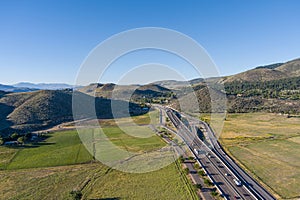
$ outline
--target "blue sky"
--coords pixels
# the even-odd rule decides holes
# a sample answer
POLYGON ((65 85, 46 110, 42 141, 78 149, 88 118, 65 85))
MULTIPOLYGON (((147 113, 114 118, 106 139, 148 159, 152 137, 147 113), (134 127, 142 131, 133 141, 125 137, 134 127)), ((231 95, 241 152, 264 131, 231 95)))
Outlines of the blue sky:
MULTIPOLYGON (((142 27, 163 27, 179 31, 193 38, 205 48, 218 67, 221 75, 228 75, 237 73, 260 65, 291 60, 300 57, 300 1, 294 0, 194 0, 185 1, 167 0, 123 0, 65 1, 45 0, 41 1, 21 0, 17 1, 11 0, 0 0, 0 84, 10 84, 25 81, 36 82, 57 82, 74 83, 80 65, 92 49, 101 42, 111 36, 125 30, 142 27)), ((156 56, 149 56, 145 58, 143 56, 129 57, 119 64, 131 66, 136 63, 150 62, 156 56)), ((102 79, 108 82, 116 82, 115 75, 119 70, 117 65, 102 79)), ((186 70, 186 78, 196 78, 192 70, 186 70)), ((163 54, 157 56, 160 62, 165 63, 163 54)), ((182 67, 178 61, 176 68, 182 67)))

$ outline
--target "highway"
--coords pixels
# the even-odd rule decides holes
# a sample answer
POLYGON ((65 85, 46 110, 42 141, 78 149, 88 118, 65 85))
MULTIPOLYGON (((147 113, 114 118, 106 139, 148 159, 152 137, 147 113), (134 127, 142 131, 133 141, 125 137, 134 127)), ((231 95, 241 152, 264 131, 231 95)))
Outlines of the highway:
POLYGON ((216 141, 214 133, 208 124, 204 122, 201 122, 204 126, 210 138, 211 142, 214 147, 213 150, 231 170, 235 172, 235 173, 239 178, 246 186, 250 191, 252 191, 258 199, 271 199, 269 200, 276 199, 267 191, 256 181, 250 176, 233 161, 224 151, 220 144, 216 141))
POLYGON ((209 137, 209 141, 214 148, 210 148, 198 137, 194 127, 192 127, 192 130, 188 129, 186 125, 174 114, 174 111, 168 108, 160 107, 160 109, 164 109, 168 116, 171 121, 177 129, 177 133, 185 142, 193 152, 195 155, 197 160, 208 174, 211 179, 216 185, 219 190, 226 199, 263 199, 270 200, 275 198, 270 194, 252 178, 243 170, 225 153, 220 145, 215 138, 214 134, 210 127, 206 123, 194 118, 189 116, 189 121, 192 120, 194 124, 199 124, 203 125, 206 130, 209 137), (234 180, 241 180, 241 186, 238 186, 234 180), (194 151, 195 149, 201 151, 201 153, 197 152, 196 154, 194 151))

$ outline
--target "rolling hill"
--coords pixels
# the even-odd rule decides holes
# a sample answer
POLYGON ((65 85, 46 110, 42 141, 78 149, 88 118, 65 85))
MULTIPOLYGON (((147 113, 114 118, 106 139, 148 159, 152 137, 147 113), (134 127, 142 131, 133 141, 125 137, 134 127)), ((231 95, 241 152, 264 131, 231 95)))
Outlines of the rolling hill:
MULTIPOLYGON (((117 85, 110 83, 106 84, 96 83, 83 87, 77 88, 73 94, 80 100, 72 104, 73 90, 69 89, 59 90, 42 90, 26 92, 10 92, 0 91, 0 132, 5 133, 11 133, 12 131, 25 132, 46 128, 64 122, 73 120, 72 106, 76 109, 78 118, 88 118, 93 117, 91 113, 96 109, 95 115, 99 118, 110 118, 114 117, 111 109, 112 104, 117 105, 117 112, 115 117, 120 117, 129 112, 122 109, 130 107, 130 114, 136 115, 144 112, 142 107, 146 103, 160 103, 169 104, 177 108, 180 101, 187 106, 183 110, 206 112, 211 112, 211 95, 218 97, 224 95, 227 97, 227 112, 255 112, 262 111, 295 114, 300 113, 300 59, 296 59, 285 63, 280 63, 264 66, 260 66, 248 71, 227 77, 211 78, 204 80, 200 78, 196 79, 190 81, 191 85, 187 86, 187 82, 168 80, 145 85, 117 85), (223 90, 219 84, 223 83, 223 90), (192 98, 194 94, 197 98, 192 98)), ((10 86, 0 85, 1 87, 9 90, 15 88, 10 86)), ((223 107, 216 106, 217 111, 222 111, 223 107)))
MULTIPOLYGON (((77 110, 76 114, 77 118, 90 118, 95 117, 94 114, 99 118, 108 118, 125 116, 128 112, 123 109, 128 108, 128 103, 120 100, 112 100, 104 98, 95 98, 77 91, 73 94, 76 96, 77 102, 72 104, 73 91, 69 90, 42 90, 40 91, 21 93, 9 93, 1 92, 2 96, 0 96, 0 121, 1 133, 10 133, 14 131, 21 132, 27 132, 46 128, 65 122, 72 121, 73 117, 72 106, 77 110), (111 108, 112 104, 118 108, 119 108, 113 116, 111 108)), ((131 103, 129 104, 130 114, 135 115, 145 113, 139 105, 131 103)))
POLYGON ((278 63, 264 66, 260 66, 248 71, 240 73, 235 75, 224 77, 221 79, 222 83, 235 82, 241 82, 246 81, 250 82, 265 81, 277 80, 287 78, 295 77, 300 76, 300 59, 296 59, 285 63, 278 63))
MULTIPOLYGON (((174 87, 173 87, 177 97, 187 102, 192 100, 193 95, 197 96, 197 102, 190 103, 186 103, 188 108, 183 108, 183 110, 206 112, 211 112, 211 95, 218 97, 222 93, 227 95, 227 111, 235 113, 242 112, 257 112, 262 111, 266 112, 285 113, 293 114, 300 113, 300 78, 299 74, 300 70, 300 59, 296 59, 285 63, 277 63, 269 65, 257 67, 251 70, 234 75, 225 77, 214 78, 210 78, 196 82, 188 86, 184 86, 172 81, 162 81, 159 83, 165 85, 175 83, 174 87)), ((178 108, 178 101, 173 101, 172 105, 178 108)))
POLYGON ((141 99, 159 98, 162 97, 169 97, 173 94, 171 90, 157 84, 137 85, 117 85, 112 83, 104 84, 98 83, 94 83, 87 86, 78 89, 78 92, 79 91, 86 94, 97 97, 113 99, 120 100, 134 101, 138 101, 141 99))

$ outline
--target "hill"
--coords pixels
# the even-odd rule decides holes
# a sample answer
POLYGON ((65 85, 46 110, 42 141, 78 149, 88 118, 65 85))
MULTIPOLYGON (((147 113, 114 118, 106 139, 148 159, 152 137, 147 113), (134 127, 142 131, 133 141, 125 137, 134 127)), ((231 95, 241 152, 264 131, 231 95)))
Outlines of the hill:
POLYGON ((202 78, 195 78, 197 79, 193 79, 188 81, 184 81, 170 80, 157 81, 151 84, 155 84, 169 89, 181 89, 188 86, 188 85, 192 85, 197 84, 204 82, 204 79, 202 78))
MULTIPOLYGON (((92 114, 95 113, 98 118, 108 118, 125 116, 128 111, 123 110, 128 107, 128 103, 123 101, 106 99, 104 98, 94 98, 88 95, 78 92, 73 93, 76 97, 77 101, 72 105, 72 99, 73 92, 70 90, 41 90, 41 91, 22 93, 5 93, 0 99, 0 117, 1 133, 10 133, 14 131, 23 132, 38 130, 56 125, 65 122, 73 120, 72 106, 77 110, 76 114, 77 118, 87 118, 96 117, 92 114), (111 108, 112 104, 120 109, 113 115, 111 108)), ((130 110, 130 114, 135 115, 140 114, 144 112, 140 106, 130 103, 129 106, 130 110)))
MULTIPOLYGON (((121 108, 128 108, 129 101, 130 114, 134 115, 147 112, 141 108, 147 103, 160 103, 172 105, 178 109, 179 104, 179 100, 188 106, 184 110, 207 112, 211 112, 211 95, 218 97, 225 95, 227 96, 227 112, 249 112, 264 111, 282 113, 300 113, 300 59, 296 59, 285 63, 280 63, 259 67, 233 76, 216 78, 210 78, 206 80, 200 78, 189 81, 190 85, 182 81, 167 80, 145 85, 123 85, 94 83, 87 86, 76 89, 74 95, 80 100, 72 104, 72 100, 73 90, 69 89, 61 90, 40 90, 36 91, 15 93, 0 91, 0 131, 3 133, 10 133, 14 131, 24 132, 42 129, 64 122, 73 120, 72 105, 78 112, 76 113, 79 118, 91 118, 96 106, 96 114, 97 118, 104 118, 121 117, 128 112, 121 108), (112 104, 117 105, 118 110, 114 117, 111 108, 112 104), (220 87, 219 83, 224 83, 224 88, 220 87), (192 103, 193 99, 198 101, 192 103), (197 98, 192 98, 194 94, 197 98)), ((15 87, 9 86, 1 85, 0 88, 11 89, 15 87)), ((219 111, 224 108, 218 106, 214 108, 219 111)))
POLYGON ((268 81, 294 77, 300 76, 300 59, 296 59, 285 63, 278 63, 264 66, 260 66, 248 71, 240 73, 235 75, 224 77, 221 80, 222 83, 237 82, 241 82, 245 81, 249 82, 268 81))
MULTIPOLYGON (((181 99, 185 99, 185 103, 191 101, 193 95, 196 95, 198 102, 186 103, 190 107, 183 110, 206 112, 211 112, 211 95, 218 98, 218 94, 226 93, 227 99, 227 111, 235 113, 242 112, 257 112, 259 111, 280 113, 299 114, 300 110, 300 59, 296 59, 285 63, 277 63, 269 65, 257 67, 251 70, 234 75, 225 77, 213 78, 208 78, 201 82, 196 83, 189 86, 179 87, 175 88, 176 96, 181 99), (199 104, 199 108, 194 106, 199 104)), ((174 101, 171 103, 178 109, 178 102, 174 101)))
POLYGON ((142 99, 148 100, 152 99, 153 100, 163 98, 163 99, 167 98, 171 98, 172 94, 171 90, 157 84, 137 85, 118 85, 110 83, 106 84, 96 83, 94 83, 87 86, 78 89, 78 92, 79 91, 86 94, 97 97, 104 98, 119 100, 123 100, 135 102, 139 102, 140 103, 142 99))
POLYGON ((284 73, 289 77, 295 77, 300 76, 300 59, 295 59, 297 60, 293 60, 281 65, 276 68, 276 70, 280 71, 284 73))

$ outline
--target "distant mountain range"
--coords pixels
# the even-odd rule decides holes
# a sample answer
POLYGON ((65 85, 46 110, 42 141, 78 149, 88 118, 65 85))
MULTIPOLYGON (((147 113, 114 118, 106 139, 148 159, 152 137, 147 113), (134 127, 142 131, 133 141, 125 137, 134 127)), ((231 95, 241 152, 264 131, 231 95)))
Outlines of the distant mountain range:
POLYGON ((23 82, 12 85, 13 86, 18 88, 22 87, 21 88, 40 89, 38 90, 54 90, 67 89, 75 87, 72 85, 61 83, 40 83, 36 84, 27 82, 23 82))
POLYGON ((40 90, 58 90, 65 89, 74 88, 74 86, 66 84, 54 83, 49 84, 45 83, 41 83, 37 84, 26 82, 22 82, 12 85, 6 85, 0 84, 0 89, 1 91, 12 92, 26 92, 40 90))
POLYGON ((163 103, 178 108, 180 99, 185 101, 189 111, 211 112, 211 92, 215 95, 222 94, 227 96, 227 112, 256 112, 260 111, 281 113, 300 114, 300 59, 296 59, 285 63, 278 63, 270 65, 257 67, 251 70, 230 76, 204 79, 194 79, 187 82, 172 80, 159 81, 151 84, 143 85, 124 85, 93 83, 87 86, 76 88, 75 93, 67 88, 72 88, 73 86, 65 84, 43 84, 21 83, 12 86, 6 85, 0 85, 0 134, 10 133, 14 131, 23 132, 28 132, 56 125, 60 123, 73 120, 72 109, 72 95, 74 94, 80 97, 83 102, 78 107, 84 106, 82 118, 90 117, 87 111, 96 108, 98 118, 111 118, 112 114, 110 108, 111 101, 117 102, 121 105, 126 101, 130 101, 130 109, 136 113, 140 113, 145 103, 163 103), (191 95, 195 94, 198 102, 192 102, 191 95), (225 87, 220 89, 219 84, 225 87), (92 104, 95 100, 96 104, 92 104))
POLYGON ((0 84, 0 89, 1 91, 12 92, 25 92, 34 91, 38 89, 27 88, 23 87, 16 87, 9 85, 4 85, 0 84))

